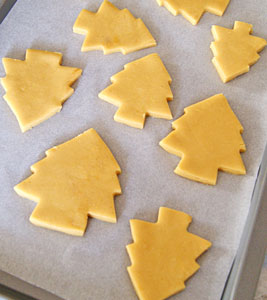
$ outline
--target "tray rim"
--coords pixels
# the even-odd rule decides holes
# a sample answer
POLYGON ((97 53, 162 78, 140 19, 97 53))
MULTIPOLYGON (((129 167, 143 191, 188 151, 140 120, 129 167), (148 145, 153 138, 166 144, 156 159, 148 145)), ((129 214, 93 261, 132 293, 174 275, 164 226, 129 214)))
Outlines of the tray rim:
POLYGON ((247 218, 241 237, 238 249, 233 263, 227 279, 221 299, 222 300, 239 300, 239 294, 242 294, 241 290, 247 289, 247 295, 242 296, 242 300, 253 299, 256 289, 264 259, 267 246, 267 233, 264 232, 264 228, 266 228, 267 224, 266 214, 267 210, 267 144, 266 144, 261 163, 259 167, 257 176, 251 200, 251 203, 247 218), (245 267, 249 265, 254 269, 254 277, 248 274, 251 270, 245 267), (250 278, 249 283, 250 289, 247 288, 246 278, 250 278), (256 239, 255 235, 260 232, 263 236, 256 239), (253 244, 257 241, 257 245, 253 244), (261 213, 262 211, 261 218, 259 218, 261 213), (255 252, 258 255, 255 257, 255 252))

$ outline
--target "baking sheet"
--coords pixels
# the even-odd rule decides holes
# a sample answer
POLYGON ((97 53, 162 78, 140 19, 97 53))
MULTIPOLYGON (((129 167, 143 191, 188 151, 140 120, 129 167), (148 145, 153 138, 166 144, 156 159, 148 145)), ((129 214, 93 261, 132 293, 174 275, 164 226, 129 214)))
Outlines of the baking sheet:
MULTIPOLYGON (((200 270, 187 282, 185 291, 171 298, 185 300, 200 299, 210 300, 219 299, 238 245, 249 207, 252 192, 267 137, 267 100, 266 81, 267 50, 262 51, 260 61, 252 67, 250 72, 226 84, 222 83, 211 62, 212 54, 208 46, 213 39, 209 28, 214 24, 232 28, 235 19, 254 24, 254 35, 267 38, 266 1, 232 0, 223 18, 206 13, 197 26, 193 26, 181 16, 174 17, 166 9, 158 7, 155 0, 142 1, 120 0, 111 1, 119 8, 127 7, 137 17, 141 17, 157 41, 159 46, 125 55, 118 53, 106 56, 100 51, 81 53, 80 49, 84 36, 72 33, 72 26, 82 7, 96 12, 101 0, 87 1, 40 1, 19 0, 0 27, 0 56, 24 59, 26 48, 32 48, 63 52, 63 65, 83 68, 83 75, 75 84, 75 93, 66 101, 61 112, 23 135, 15 118, 5 101, 0 101, 0 247, 0 269, 67 299, 137 299, 126 270, 130 262, 124 246, 132 242, 128 219, 137 218, 153 222, 157 220, 159 205, 184 211, 194 217, 190 231, 213 242, 213 247, 198 260, 201 266, 200 270), (182 115, 184 107, 218 93, 223 92, 244 127, 243 137, 248 149, 242 156, 247 169, 247 176, 238 176, 219 172, 218 183, 215 187, 207 186, 176 176, 173 171, 179 160, 158 146, 158 142, 171 131, 171 121, 160 119, 147 118, 144 130, 138 130, 113 121, 113 116, 117 108, 99 99, 97 93, 110 84, 109 77, 122 69, 124 64, 156 51, 161 57, 173 80, 171 87, 175 98, 170 104, 174 119, 182 115), (17 196, 13 190, 13 186, 31 174, 29 166, 44 157, 44 151, 75 136, 91 127, 95 128, 110 148, 122 168, 120 178, 123 194, 115 199, 118 223, 112 224, 90 219, 85 237, 75 237, 33 226, 28 219, 36 203, 17 196)), ((6 75, 1 64, 0 77, 6 75)), ((1 97, 5 93, 1 87, 1 97)))

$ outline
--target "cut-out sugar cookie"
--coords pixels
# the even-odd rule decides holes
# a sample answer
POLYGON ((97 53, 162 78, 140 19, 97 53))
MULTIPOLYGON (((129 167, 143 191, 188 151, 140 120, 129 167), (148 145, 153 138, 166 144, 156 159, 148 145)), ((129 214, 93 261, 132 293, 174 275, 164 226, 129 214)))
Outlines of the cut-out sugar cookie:
POLYGON ((62 57, 61 53, 30 49, 26 50, 26 57, 24 61, 8 58, 2 58, 7 77, 1 78, 1 82, 6 92, 4 98, 17 118, 22 132, 24 132, 42 122, 61 110, 63 102, 69 98, 73 93, 74 89, 70 87, 81 75, 82 70, 77 68, 61 66, 62 57))
POLYGON ((38 203, 29 219, 33 224, 50 229, 59 231, 74 235, 82 236, 86 228, 88 216, 109 222, 116 223, 116 218, 113 195, 121 194, 121 190, 117 175, 121 172, 120 168, 112 154, 104 142, 94 129, 90 129, 76 137, 58 146, 52 148, 46 151, 46 157, 35 164, 31 167, 32 175, 14 187, 14 189, 19 195, 34 201, 38 203))
POLYGON ((215 185, 217 180, 217 174, 219 170, 235 174, 247 174, 240 153, 247 149, 241 136, 243 128, 239 121, 230 107, 227 100, 222 93, 214 96, 187 107, 184 110, 185 114, 172 123, 173 131, 165 138, 160 142, 160 146, 170 153, 181 157, 181 160, 174 172, 179 175, 187 178, 207 184, 215 185))
POLYGON ((171 83, 171 78, 167 71, 158 54, 154 53, 137 60, 129 63, 124 66, 124 70, 111 77, 112 84, 98 94, 100 98, 119 107, 119 108, 114 116, 114 120, 137 128, 143 128, 146 115, 158 118, 172 119, 172 115, 168 103, 173 97, 169 84, 171 83))
POLYGON ((252 31, 252 25, 247 23, 236 21, 233 29, 230 29, 219 26, 212 26, 212 32, 215 42, 212 42, 210 46, 214 56, 212 61, 221 79, 225 83, 236 77, 249 71, 251 65, 255 64, 260 57, 258 53, 266 46, 267 42, 262 38, 251 35, 252 31))
POLYGON ((104 54, 108 54, 118 52, 125 54, 142 49, 154 46, 156 45, 156 41, 151 34, 141 19, 135 19, 128 9, 124 9, 120 10, 108 1, 104 0, 98 11, 95 13, 89 11, 85 9, 82 10, 74 24, 73 29, 75 33, 86 35, 81 51, 103 50, 104 54))
POLYGON ((164 207, 160 207, 159 211, 158 222, 152 223, 139 220, 130 220, 131 229, 134 242, 126 247, 131 260, 132 265, 127 268, 132 282, 138 296, 142 300, 159 300, 164 299, 181 291, 186 288, 184 282, 196 272, 200 266, 195 260, 212 245, 210 242, 187 231, 187 228, 193 219, 185 213, 164 207))
POLYGON ((208 12, 220 16, 222 16, 228 5, 231 0, 189 0, 191 1, 185 0, 157 0, 159 6, 164 6, 174 15, 182 14, 184 18, 186 18, 192 25, 196 25, 199 21, 204 12, 208 12))

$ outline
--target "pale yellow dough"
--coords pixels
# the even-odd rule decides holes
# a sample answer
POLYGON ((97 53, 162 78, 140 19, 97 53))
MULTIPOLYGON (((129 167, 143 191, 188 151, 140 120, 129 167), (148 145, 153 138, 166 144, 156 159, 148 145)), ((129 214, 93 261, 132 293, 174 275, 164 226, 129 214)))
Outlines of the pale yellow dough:
POLYGON ((104 54, 109 54, 115 52, 120 52, 125 54, 142 49, 154 46, 156 45, 156 41, 151 34, 141 19, 135 19, 128 9, 120 10, 108 1, 104 0, 98 11, 94 13, 84 9, 80 13, 73 27, 73 31, 76 33, 86 35, 81 51, 103 50, 104 54))
POLYGON ((124 70, 111 77, 112 84, 102 91, 99 95, 100 98, 119 107, 119 108, 114 116, 114 120, 137 128, 143 128, 146 115, 152 116, 157 118, 172 119, 172 115, 168 103, 173 97, 169 84, 171 83, 171 78, 158 55, 154 53, 132 62, 125 65, 124 70))
POLYGON ((207 184, 215 185, 217 180, 217 174, 219 170, 235 174, 245 174, 246 172, 240 153, 246 150, 244 142, 241 136, 243 128, 239 121, 230 107, 224 95, 219 94, 190 106, 184 109, 185 114, 181 117, 172 123, 173 131, 159 143, 165 150, 182 158, 174 172, 177 174, 192 180, 198 181, 207 184))
POLYGON ((212 26, 212 32, 215 42, 211 42, 211 47, 214 57, 212 61, 223 82, 228 82, 236 77, 249 71, 251 65, 253 65, 261 57, 257 54, 266 46, 267 42, 262 38, 251 35, 252 31, 252 25, 247 23, 236 21, 233 29, 230 29, 219 26, 212 26))
POLYGON ((137 294, 140 300, 161 300, 166 298, 185 289, 185 281, 197 271, 200 267, 196 261, 199 256, 211 246, 210 242, 206 240, 188 232, 187 228, 193 219, 185 213, 164 207, 159 208, 159 214, 157 223, 151 223, 139 220, 130 220, 131 229, 134 243, 127 245, 127 250, 129 254, 132 264, 128 269, 129 274, 137 294))
POLYGON ((58 146, 52 148, 46 151, 46 157, 32 166, 31 170, 34 174, 14 187, 15 191, 21 196, 34 201, 38 203, 33 212, 30 218, 31 222, 36 225, 78 236, 83 235, 87 225, 88 216, 109 222, 116 223, 116 217, 113 196, 121 193, 121 189, 117 176, 122 171, 112 154, 101 138, 94 129, 90 129, 82 134, 58 146))
POLYGON ((209 12, 218 16, 222 16, 230 1, 231 0, 174 0, 156 0, 160 6, 164 6, 174 15, 182 14, 186 19, 194 25, 196 25, 199 21, 204 12, 209 12))
POLYGON ((80 77, 83 70, 76 68, 61 66, 62 57, 62 53, 44 51, 31 49, 26 50, 26 58, 24 61, 8 58, 3 58, 3 63, 6 73, 6 78, 1 78, 1 82, 6 92, 4 98, 12 110, 16 117, 23 132, 39 124, 61 110, 62 105, 65 100, 71 96, 74 91, 71 87, 72 83, 80 77))

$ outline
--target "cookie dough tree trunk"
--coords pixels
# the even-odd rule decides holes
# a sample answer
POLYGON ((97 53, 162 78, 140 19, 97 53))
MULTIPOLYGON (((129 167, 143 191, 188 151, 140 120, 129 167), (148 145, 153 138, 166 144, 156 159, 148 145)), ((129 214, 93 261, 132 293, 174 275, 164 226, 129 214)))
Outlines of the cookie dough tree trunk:
POLYGON ((122 104, 117 111, 114 116, 114 120, 118 122, 123 123, 127 125, 142 129, 143 128, 146 114, 144 112, 136 110, 134 107, 128 106, 126 105, 128 104, 122 104))
POLYGON ((69 210, 64 210, 53 202, 53 200, 43 202, 38 203, 31 215, 30 220, 34 225, 39 226, 46 228, 64 232, 69 234, 81 236, 86 229, 87 223, 88 215, 85 211, 80 211, 74 205, 73 208, 69 210))

